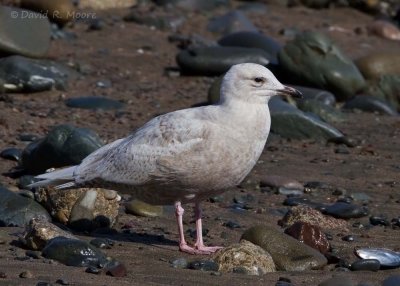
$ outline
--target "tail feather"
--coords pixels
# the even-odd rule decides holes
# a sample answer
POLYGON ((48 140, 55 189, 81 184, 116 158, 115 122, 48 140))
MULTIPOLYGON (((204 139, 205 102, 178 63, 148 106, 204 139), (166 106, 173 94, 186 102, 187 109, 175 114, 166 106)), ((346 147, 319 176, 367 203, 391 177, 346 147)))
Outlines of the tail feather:
POLYGON ((75 186, 74 172, 76 168, 76 166, 72 166, 72 167, 65 168, 51 172, 42 174, 35 177, 36 179, 40 179, 40 181, 28 185, 29 188, 48 186, 56 186, 56 189, 69 188, 75 186))

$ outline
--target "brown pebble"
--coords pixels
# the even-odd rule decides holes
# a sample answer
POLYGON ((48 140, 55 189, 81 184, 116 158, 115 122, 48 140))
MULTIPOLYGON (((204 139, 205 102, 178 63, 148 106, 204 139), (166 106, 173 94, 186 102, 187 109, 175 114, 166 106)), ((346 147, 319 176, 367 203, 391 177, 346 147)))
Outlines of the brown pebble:
POLYGON ((32 272, 31 272, 28 270, 21 272, 19 275, 20 278, 33 278, 33 276, 32 272))
POLYGON ((382 38, 384 38, 392 40, 400 40, 400 31, 398 27, 391 23, 386 21, 380 20, 376 20, 378 21, 375 21, 367 27, 369 33, 374 34, 382 38))
POLYGON ((0 272, 0 278, 7 278, 7 276, 5 272, 0 272))
POLYGON ((115 277, 125 277, 127 275, 127 271, 126 267, 122 264, 118 264, 109 268, 106 268, 106 274, 115 277))

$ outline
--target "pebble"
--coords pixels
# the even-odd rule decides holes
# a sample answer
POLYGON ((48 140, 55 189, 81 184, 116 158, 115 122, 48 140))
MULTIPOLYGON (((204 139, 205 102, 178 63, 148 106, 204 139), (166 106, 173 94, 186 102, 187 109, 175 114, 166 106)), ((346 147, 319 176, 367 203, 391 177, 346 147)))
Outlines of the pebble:
POLYGON ((202 0, 155 0, 157 1, 153 1, 158 5, 165 6, 172 6, 185 11, 197 12, 201 11, 204 12, 208 12, 211 10, 222 7, 229 7, 230 5, 230 0, 210 0, 206 1, 202 0))
POLYGON ((110 262, 105 269, 107 275, 115 277, 123 277, 127 276, 127 270, 124 264, 122 264, 118 262, 110 262))
POLYGON ((209 260, 198 260, 189 262, 187 269, 188 268, 189 269, 205 271, 218 271, 219 267, 217 263, 213 261, 209 260))
POLYGON ((319 88, 326 89, 332 92, 338 100, 344 100, 350 98, 357 92, 365 87, 365 81, 360 72, 350 59, 343 54, 337 46, 326 36, 315 32, 308 31, 298 35, 294 40, 287 43, 279 53, 278 58, 284 72, 289 78, 304 85, 308 85, 319 88), (304 74, 304 70, 309 71, 304 74))
POLYGON ((269 101, 269 105, 271 114, 271 118, 274 123, 271 127, 271 131, 285 138, 296 139, 333 140, 344 136, 340 131, 328 124, 317 118, 305 113, 278 97, 274 97, 269 101))
POLYGON ((369 112, 376 112, 382 114, 395 116, 399 115, 399 114, 390 103, 383 99, 375 96, 367 95, 357 95, 348 101, 343 105, 343 109, 358 110, 369 112))
POLYGON ((56 280, 56 284, 63 285, 70 285, 70 283, 65 279, 61 278, 56 280))
POLYGON ((347 236, 344 236, 343 235, 342 240, 347 242, 351 242, 355 241, 355 237, 352 235, 345 235, 347 236))
POLYGON ((269 187, 278 189, 282 187, 283 188, 290 190, 298 190, 303 191, 304 188, 302 184, 296 180, 290 178, 277 175, 266 175, 261 178, 260 182, 260 186, 261 188, 265 187, 269 187))
POLYGON ((219 33, 225 35, 231 34, 235 32, 248 31, 254 32, 258 32, 258 30, 251 21, 244 13, 239 10, 235 10, 228 12, 224 15, 215 17, 210 20, 207 26, 208 31, 215 33, 219 33))
POLYGON ((87 267, 85 271, 86 273, 95 274, 99 274, 101 273, 101 269, 99 269, 93 266, 88 266, 90 267, 87 267))
POLYGON ((330 249, 330 244, 326 236, 319 227, 312 225, 308 223, 298 221, 289 227, 285 229, 285 233, 289 235, 311 247, 317 250, 323 254, 327 253, 330 249))
POLYGON ((32 199, 21 196, 5 188, 0 185, 0 226, 23 226, 29 223, 32 218, 37 217, 41 218, 44 220, 50 220, 50 216, 44 208, 32 199))
POLYGON ((122 109, 125 105, 119 101, 99 96, 88 96, 86 97, 82 97, 70 98, 65 101, 65 103, 68 107, 77 108, 96 110, 109 110, 122 109))
POLYGON ((58 125, 50 130, 45 138, 32 142, 23 150, 21 164, 23 168, 31 174, 37 174, 44 173, 47 169, 52 168, 75 165, 79 164, 85 157, 102 146, 103 143, 96 133, 89 129, 83 128, 79 128, 69 125, 58 125))
POLYGON ((386 217, 378 216, 371 216, 369 219, 370 223, 375 226, 379 225, 384 226, 390 226, 390 223, 386 217))
POLYGON ((192 47, 187 50, 184 50, 178 53, 177 58, 177 62, 182 71, 183 74, 211 76, 215 76, 220 75, 228 71, 231 66, 236 64, 248 62, 257 63, 263 65, 267 65, 269 62, 267 53, 263 50, 254 48, 230 47, 215 46, 213 47, 192 47))
POLYGON ((355 271, 378 271, 380 268, 380 264, 379 260, 375 259, 361 259, 363 260, 359 260, 352 263, 350 267, 350 270, 355 271))
POLYGON ((245 231, 241 238, 260 246, 271 255, 278 271, 303 271, 313 269, 319 269, 327 264, 327 259, 318 251, 302 243, 290 236, 282 233, 274 228, 266 226, 255 226, 245 231))
POLYGON ((319 102, 325 105, 334 106, 336 102, 336 99, 333 93, 329 92, 330 91, 320 89, 301 86, 296 85, 292 85, 290 86, 298 90, 303 94, 303 98, 296 100, 299 102, 303 100, 314 100, 319 102))
POLYGON ((387 21, 383 20, 376 20, 367 26, 367 28, 368 32, 382 38, 387 39, 398 41, 400 41, 400 32, 399 28, 395 25, 387 21))
POLYGON ((225 226, 231 229, 240 228, 241 228, 241 225, 238 223, 233 221, 230 221, 223 223, 223 226, 225 226))
POLYGON ((158 217, 163 215, 163 211, 164 211, 162 206, 152 205, 136 199, 130 201, 125 204, 125 209, 127 213, 132 214, 137 216, 150 217, 158 217))
POLYGON ((50 24, 47 17, 40 17, 41 15, 37 13, 23 9, 21 9, 14 7, 9 7, 1 5, 0 8, 0 51, 7 54, 16 54, 31 57, 41 57, 45 56, 50 45, 50 24), (32 17, 22 17, 28 14, 32 15, 32 17), (13 15, 17 15, 17 17, 13 17, 13 15))
POLYGON ((238 32, 227 35, 218 40, 218 44, 222 46, 234 46, 239 47, 258 48, 264 50, 268 55, 268 59, 271 64, 278 64, 278 60, 277 58, 278 54, 282 47, 276 40, 263 34, 258 32, 246 31, 241 31, 243 32, 238 32))
POLYGON ((29 279, 34 277, 33 273, 31 271, 27 270, 22 272, 19 274, 20 279, 21 278, 25 278, 29 279))
POLYGON ((358 68, 365 78, 371 80, 380 80, 381 76, 388 75, 400 75, 400 57, 399 53, 395 52, 380 51, 376 51, 359 58, 355 62, 358 68))
POLYGON ((323 210, 324 213, 332 216, 336 218, 347 219, 355 218, 359 218, 370 215, 369 214, 369 212, 367 208, 362 206, 358 206, 350 203, 341 202, 337 202, 332 205, 328 206, 327 208, 323 210))
POLYGON ((68 67, 56 62, 47 60, 32 59, 15 55, 17 56, 12 56, 0 58, 0 78, 5 82, 6 92, 28 92, 28 93, 44 91, 53 89, 62 90, 66 90, 67 88, 69 79, 74 79, 77 77, 77 73, 68 67))
POLYGON ((55 237, 48 242, 42 252, 42 254, 44 257, 58 261, 68 266, 73 266, 86 267, 90 266, 97 267, 104 267, 108 262, 106 255, 96 248, 88 243, 80 240, 62 237, 55 237))
POLYGON ((303 100, 298 101, 297 107, 304 112, 309 113, 315 114, 316 115, 324 121, 330 123, 342 122, 346 119, 345 118, 344 114, 333 106, 327 105, 321 102, 316 100, 305 99, 303 100))
POLYGON ((219 271, 224 272, 238 272, 238 267, 240 267, 240 272, 250 275, 263 275, 267 273, 276 271, 274 262, 270 254, 261 247, 250 242, 245 240, 241 240, 241 242, 236 244, 231 245, 217 252, 214 257, 214 261, 219 264, 219 271))
POLYGON ((7 148, 1 151, 0 153, 0 157, 7 160, 10 160, 18 162, 21 158, 22 150, 17 148, 11 147, 12 148, 7 148))

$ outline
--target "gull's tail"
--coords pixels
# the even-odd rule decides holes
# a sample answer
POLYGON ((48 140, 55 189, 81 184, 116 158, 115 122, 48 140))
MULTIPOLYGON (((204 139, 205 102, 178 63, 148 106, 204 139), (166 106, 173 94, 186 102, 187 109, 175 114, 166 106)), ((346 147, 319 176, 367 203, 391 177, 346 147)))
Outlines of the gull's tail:
POLYGON ((70 188, 76 186, 75 180, 74 177, 74 172, 76 168, 76 166, 72 166, 72 167, 65 168, 51 172, 42 174, 35 177, 36 179, 40 179, 40 181, 28 185, 29 188, 48 186, 55 186, 55 189, 59 189, 70 188))

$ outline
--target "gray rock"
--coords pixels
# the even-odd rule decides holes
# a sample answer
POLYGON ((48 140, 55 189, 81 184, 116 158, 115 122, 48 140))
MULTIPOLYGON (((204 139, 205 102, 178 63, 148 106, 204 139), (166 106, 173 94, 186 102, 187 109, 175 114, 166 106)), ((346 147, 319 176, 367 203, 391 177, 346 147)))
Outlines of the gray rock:
POLYGON ((362 57, 356 60, 355 62, 360 71, 366 79, 371 80, 379 80, 381 76, 390 75, 400 75, 400 57, 399 53, 395 52, 379 51, 380 52, 375 52, 362 57))
POLYGON ((45 209, 39 204, 33 200, 19 195, 1 186, 0 187, 0 226, 23 226, 29 222, 32 218, 40 218, 44 220, 51 220, 49 215, 45 209))
POLYGON ((65 101, 65 104, 69 107, 77 108, 103 110, 120 109, 124 107, 124 104, 119 101, 118 101, 104 97, 98 96, 88 96, 86 97, 82 97, 70 98, 65 101))
POLYGON ((400 110, 400 75, 384 75, 379 78, 379 80, 373 82, 369 82, 367 87, 365 90, 366 94, 378 97, 387 102, 395 109, 400 110))
POLYGON ((298 101, 307 100, 315 100, 327 105, 333 106, 336 102, 336 98, 335 97, 331 92, 324 90, 313 88, 295 85, 290 85, 294 88, 300 91, 303 95, 303 99, 298 99, 298 101))
POLYGON ((54 168, 79 164, 85 157, 103 145, 101 139, 91 130, 84 128, 78 128, 68 125, 59 125, 50 130, 46 137, 30 143, 23 151, 21 163, 22 167, 31 174, 40 174, 50 168, 54 168))
POLYGON ((323 211, 324 214, 330 215, 336 218, 347 219, 364 217, 369 215, 369 212, 367 208, 349 203, 341 202, 337 202, 325 208, 323 211))
POLYGON ((308 139, 310 138, 320 140, 331 140, 345 136, 340 131, 317 118, 305 113, 278 97, 275 97, 270 100, 269 104, 272 122, 271 125, 271 131, 285 138, 298 139, 308 139))
POLYGON ((246 62, 255 63, 263 65, 267 65, 269 63, 268 59, 268 55, 264 50, 253 48, 231 47, 223 47, 217 46, 215 47, 206 47, 190 48, 187 50, 181 51, 177 56, 177 62, 183 73, 187 74, 211 76, 224 74, 232 65, 246 62))
POLYGON ((234 46, 239 47, 258 48, 264 50, 269 56, 268 58, 271 64, 278 64, 278 54, 282 47, 276 40, 272 38, 262 34, 258 32, 246 31, 241 31, 243 32, 238 32, 227 35, 218 40, 218 44, 222 46, 234 46))
POLYGON ((301 271, 313 269, 319 269, 327 264, 327 259, 319 252, 288 235, 284 234, 276 229, 266 226, 256 226, 249 229, 243 234, 241 239, 247 240, 255 244, 260 246, 269 253, 272 257, 278 270, 285 271, 301 271))
POLYGON ((378 271, 380 268, 380 264, 379 260, 375 259, 362 259, 364 260, 359 260, 352 263, 350 267, 351 270, 354 271, 378 271))
POLYGON ((30 57, 41 57, 45 55, 50 45, 50 24, 48 18, 40 14, 35 12, 14 7, 0 6, 0 52, 11 54, 18 54, 30 57))
POLYGON ((343 107, 345 109, 356 110, 360 110, 368 112, 377 112, 381 114, 391 115, 395 116, 400 114, 389 104, 389 103, 382 99, 377 97, 365 95, 358 95, 346 102, 343 107))
POLYGON ((55 237, 49 241, 41 253, 44 257, 58 261, 66 265, 71 266, 87 267, 88 266, 100 267, 104 267, 108 262, 106 255, 100 251, 100 250, 86 242, 81 240, 62 237, 55 237))
POLYGON ((20 56, 11 56, 0 59, 0 78, 4 81, 3 85, 8 92, 36 92, 53 89, 66 90, 69 78, 73 78, 76 77, 76 73, 69 68, 61 64, 52 61, 44 60, 31 59, 20 56))
POLYGON ((311 113, 315 114, 320 118, 326 122, 331 123, 340 122, 344 121, 345 118, 343 113, 339 110, 332 106, 324 104, 322 102, 315 100, 310 99, 307 99, 303 100, 299 100, 297 106, 302 111, 307 113, 311 113))
POLYGON ((259 31, 247 17, 243 12, 236 10, 227 13, 221 16, 216 17, 211 19, 208 24, 207 28, 210 32, 219 33, 225 35, 227 35, 235 32, 246 31, 258 32, 259 31))
POLYGON ((361 74, 353 62, 348 58, 332 43, 330 39, 323 35, 315 32, 305 32, 300 34, 283 48, 278 55, 281 66, 285 73, 296 81, 303 84, 328 90, 334 93, 337 99, 342 100, 346 99, 354 95, 365 86, 365 81, 361 74))

